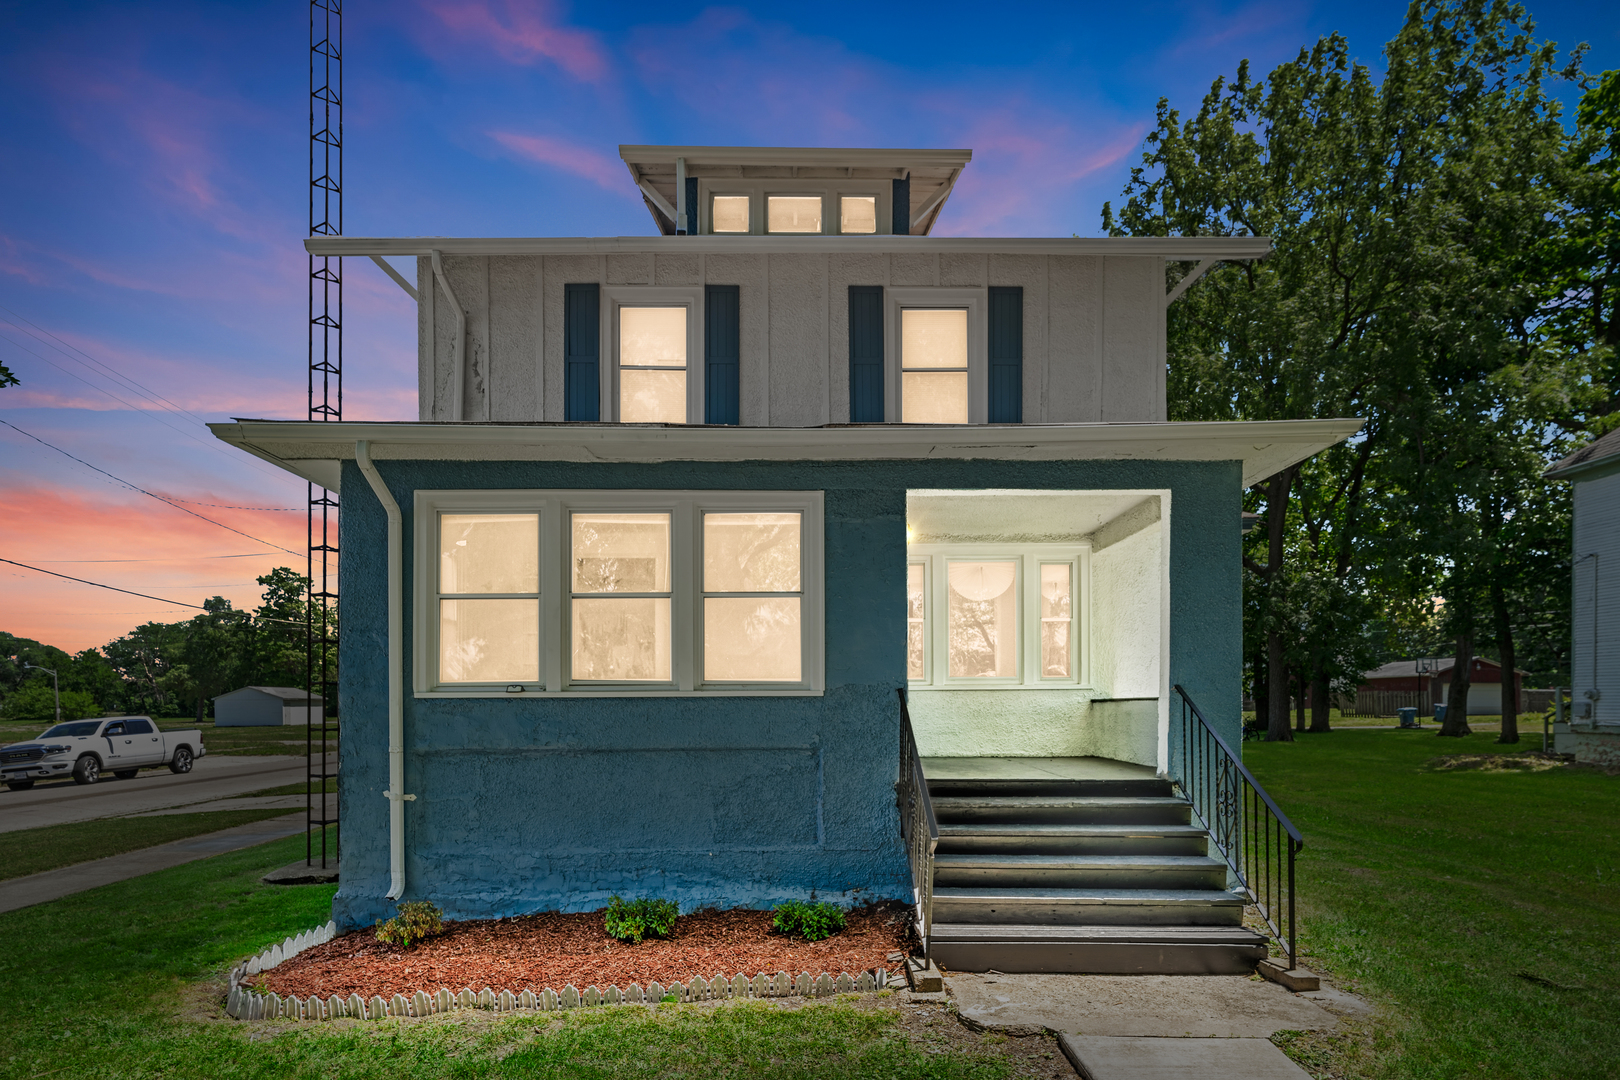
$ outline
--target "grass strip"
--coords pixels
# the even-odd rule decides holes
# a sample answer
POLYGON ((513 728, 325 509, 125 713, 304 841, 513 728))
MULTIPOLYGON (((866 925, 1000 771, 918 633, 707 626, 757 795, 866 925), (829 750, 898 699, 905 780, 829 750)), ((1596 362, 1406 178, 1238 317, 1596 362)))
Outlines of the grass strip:
POLYGON ((1620 780, 1591 770, 1436 770, 1434 760, 1448 755, 1522 753, 1539 747, 1539 738, 1504 747, 1488 734, 1440 739, 1431 731, 1353 731, 1299 736, 1295 743, 1248 743, 1244 760, 1303 832, 1307 845, 1297 864, 1306 963, 1317 963, 1381 1006, 1371 1041, 1354 1048, 1341 1075, 1434 1079, 1455 1077, 1613 1078, 1620 1053, 1620 900, 1620 780))
POLYGON ((111 818, 0 833, 0 881, 172 842, 290 813, 286 808, 221 811, 134 818, 111 818))
MULTIPOLYGON (((294 795, 306 795, 309 790, 320 791, 320 785, 305 781, 231 796, 228 798, 239 799, 294 795)), ((331 778, 324 783, 326 792, 335 794, 338 790, 336 778, 331 778)))
POLYGON ((390 1080, 496 1077, 751 1077, 860 1078, 899 1076, 929 1080, 1000 1080, 1014 1067, 981 1036, 968 1047, 935 1033, 907 1036, 899 1011, 873 1001, 818 1000, 793 1009, 762 1002, 610 1008, 499 1017, 477 1010, 417 1021, 246 1024, 222 1018, 223 975, 232 962, 327 919, 335 886, 264 887, 258 877, 303 855, 304 839, 296 837, 206 859, 0 916, 0 940, 29 943, 27 949, 0 950, 0 986, 7 987, 7 1005, 0 1012, 0 1076, 162 1077, 166 1080, 307 1077, 390 1080))

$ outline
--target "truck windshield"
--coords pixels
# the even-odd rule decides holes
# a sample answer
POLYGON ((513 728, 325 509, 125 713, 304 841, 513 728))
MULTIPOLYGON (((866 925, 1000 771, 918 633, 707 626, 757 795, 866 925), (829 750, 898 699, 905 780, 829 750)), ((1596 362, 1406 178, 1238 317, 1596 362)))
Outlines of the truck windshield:
POLYGON ((93 736, 101 724, 101 720, 64 723, 56 725, 44 732, 39 738, 62 737, 78 737, 93 736))

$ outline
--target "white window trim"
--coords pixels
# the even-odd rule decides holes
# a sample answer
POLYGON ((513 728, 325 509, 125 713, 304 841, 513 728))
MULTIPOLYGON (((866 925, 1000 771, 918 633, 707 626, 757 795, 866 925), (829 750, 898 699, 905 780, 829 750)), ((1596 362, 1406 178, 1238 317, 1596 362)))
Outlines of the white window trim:
POLYGON ((954 308, 967 310, 967 334, 968 424, 988 423, 988 347, 986 317, 988 291, 984 288, 932 287, 889 287, 884 290, 885 378, 885 415, 902 425, 901 374, 903 362, 900 345, 900 311, 909 308, 954 308))
POLYGON ((921 562, 926 565, 925 584, 924 679, 907 681, 910 688, 922 691, 1080 689, 1091 688, 1090 543, 1023 543, 1001 544, 976 542, 969 544, 909 544, 907 564, 921 562), (1007 561, 1018 560, 1019 677, 1013 678, 950 677, 947 656, 948 563, 955 561, 1007 561), (1045 677, 1040 672, 1039 635, 1039 565, 1057 562, 1073 566, 1073 620, 1070 633, 1071 677, 1045 677))
POLYGON ((786 178, 761 179, 713 177, 699 179, 698 203, 699 211, 698 233, 719 236, 770 235, 788 237, 819 234, 785 233, 770 234, 767 229, 765 198, 770 195, 822 197, 823 206, 821 235, 841 235, 841 206, 838 200, 843 196, 871 196, 876 198, 877 229, 875 233, 848 234, 862 236, 892 234, 892 182, 886 179, 786 178), (716 196, 748 196, 750 233, 713 233, 711 197, 716 196))
POLYGON ((414 503, 413 632, 412 665, 414 695, 419 698, 518 697, 821 696, 825 690, 824 577, 824 497, 821 491, 537 490, 417 490, 414 503), (509 691, 508 684, 438 684, 438 516, 446 512, 538 513, 540 517, 540 682, 509 691), (568 514, 575 511, 670 512, 672 521, 671 586, 672 681, 668 683, 571 683, 568 665, 571 638, 568 514), (701 682, 701 512, 797 512, 801 514, 801 680, 797 683, 701 682))
POLYGON ((619 310, 624 307, 687 307, 687 345, 686 424, 702 424, 704 417, 704 287, 621 286, 605 285, 602 289, 601 320, 601 341, 605 343, 605 363, 599 364, 602 421, 620 423, 620 355, 619 310))

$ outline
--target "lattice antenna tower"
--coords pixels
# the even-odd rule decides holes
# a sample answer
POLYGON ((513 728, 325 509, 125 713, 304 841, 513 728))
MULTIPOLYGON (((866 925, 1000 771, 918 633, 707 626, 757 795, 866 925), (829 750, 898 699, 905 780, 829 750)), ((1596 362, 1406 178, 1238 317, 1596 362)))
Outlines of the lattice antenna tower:
MULTIPOLYGON (((337 797, 327 792, 327 781, 337 774, 331 758, 337 738, 337 528, 339 505, 333 493, 311 482, 308 486, 308 536, 307 571, 310 582, 306 610, 306 689, 312 701, 317 694, 322 704, 306 712, 306 864, 324 869, 338 862, 337 797)), ((310 0, 310 85, 309 236, 343 234, 342 0, 310 0)), ((326 422, 342 420, 342 348, 343 288, 341 256, 308 255, 308 420, 326 422)))

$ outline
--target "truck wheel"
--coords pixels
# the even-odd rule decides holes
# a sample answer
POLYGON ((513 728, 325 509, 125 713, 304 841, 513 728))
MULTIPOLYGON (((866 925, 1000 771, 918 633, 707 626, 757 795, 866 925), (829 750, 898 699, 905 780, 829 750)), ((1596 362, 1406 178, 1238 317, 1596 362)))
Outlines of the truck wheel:
POLYGON ((139 769, 125 769, 121 770, 114 770, 113 776, 121 780, 126 780, 135 778, 138 774, 139 769))
POLYGON ((17 781, 8 781, 7 786, 10 790, 19 791, 31 789, 34 785, 34 780, 21 780, 17 781))
POLYGON ((101 767, 99 760, 92 755, 86 754, 78 759, 72 772, 73 781, 79 785, 95 784, 100 778, 101 767))
POLYGON ((176 749, 169 765, 171 772, 177 774, 185 774, 191 771, 194 759, 192 752, 188 747, 182 746, 176 749))

